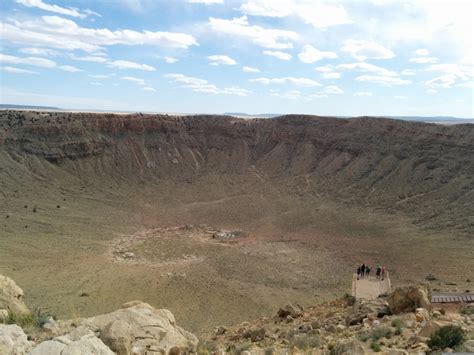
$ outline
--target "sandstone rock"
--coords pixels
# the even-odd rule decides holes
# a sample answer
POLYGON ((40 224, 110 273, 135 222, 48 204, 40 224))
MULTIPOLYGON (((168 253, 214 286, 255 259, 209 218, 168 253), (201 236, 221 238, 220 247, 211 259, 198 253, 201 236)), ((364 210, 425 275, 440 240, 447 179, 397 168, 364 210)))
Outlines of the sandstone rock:
POLYGON ((257 328, 252 328, 248 329, 243 333, 243 337, 246 338, 250 339, 253 343, 254 342, 260 341, 264 339, 266 334, 266 329, 262 327, 255 327, 257 328))
POLYGON ((225 327, 223 326, 219 326, 214 329, 214 334, 218 336, 218 335, 222 335, 224 334, 229 330, 225 327))
POLYGON ((36 346, 28 355, 61 355, 62 351, 66 348, 67 345, 58 341, 52 340, 48 340, 50 341, 45 341, 36 346))
POLYGON ((27 337, 22 328, 17 325, 8 325, 0 324, 0 354, 17 355, 22 355, 27 353, 31 347, 32 344, 28 341, 27 337))
POLYGON ((285 318, 288 316, 292 317, 294 319, 303 316, 304 312, 303 307, 297 304, 288 304, 281 308, 279 309, 278 313, 277 313, 280 318, 285 318))
POLYGON ((474 340, 468 340, 466 341, 465 341, 463 345, 466 351, 470 352, 474 352, 474 340))
POLYGON ((431 307, 431 291, 428 284, 421 284, 416 286, 408 286, 400 287, 396 289, 389 295, 388 302, 390 310, 393 314, 396 314, 408 312, 414 312, 418 308, 424 308, 430 311, 431 307))
POLYGON ((377 319, 377 313, 369 313, 367 316, 367 318, 371 321, 373 321, 377 319))
POLYGON ((95 337, 89 337, 91 338, 86 338, 75 341, 68 345, 66 347, 61 353, 61 355, 78 355, 82 354, 95 355, 115 355, 99 338, 95 337))
POLYGON ((41 343, 34 348, 29 355, 79 355, 83 354, 98 355, 113 355, 114 353, 98 338, 97 338, 95 333, 86 327, 81 326, 74 330, 68 334, 41 343))
POLYGON ((451 323, 450 322, 440 321, 436 320, 438 321, 430 320, 432 321, 428 321, 426 325, 422 328, 418 334, 423 337, 430 337, 439 329, 444 326, 451 325, 451 323))
POLYGON ((385 300, 379 298, 372 300, 360 299, 356 301, 353 307, 352 312, 346 319, 346 324, 350 326, 360 323, 366 318, 367 318, 369 314, 376 315, 376 317, 381 318, 386 315, 390 314, 388 306, 385 300))
POLYGON ((147 349, 152 349, 156 352, 163 352, 168 353, 171 348, 175 347, 181 351, 195 351, 197 346, 198 341, 197 337, 177 326, 173 315, 170 311, 163 309, 156 309, 145 303, 140 303, 133 301, 125 304, 118 310, 111 313, 89 318, 86 321, 89 326, 98 328, 101 333, 101 340, 119 355, 129 354, 132 348, 139 354, 144 354, 147 349))
POLYGON ((57 322, 51 317, 49 317, 47 321, 42 327, 43 331, 49 335, 57 335, 59 332, 59 328, 57 322))
POLYGON ((0 322, 2 322, 6 320, 7 318, 8 320, 9 314, 8 310, 4 309, 0 309, 0 322))
POLYGON ((417 308, 415 311, 415 313, 416 321, 420 323, 424 321, 428 321, 430 319, 430 315, 427 309, 423 308, 417 308))
POLYGON ((27 315, 31 312, 29 310, 23 301, 23 290, 19 287, 16 284, 13 280, 5 276, 0 275, 0 309, 4 309, 17 315, 27 315))
POLYGON ((386 352, 387 355, 407 355, 409 354, 406 350, 400 349, 391 349, 386 352))
POLYGON ((415 314, 411 313, 406 313, 408 314, 403 314, 400 318, 401 323, 403 327, 410 328, 410 329, 415 327, 416 326, 417 320, 415 314))
POLYGON ((132 344, 132 335, 131 337, 132 330, 129 324, 121 320, 117 320, 113 322, 110 322, 102 331, 101 335, 101 339, 118 353, 121 354, 128 354, 131 352, 132 344))

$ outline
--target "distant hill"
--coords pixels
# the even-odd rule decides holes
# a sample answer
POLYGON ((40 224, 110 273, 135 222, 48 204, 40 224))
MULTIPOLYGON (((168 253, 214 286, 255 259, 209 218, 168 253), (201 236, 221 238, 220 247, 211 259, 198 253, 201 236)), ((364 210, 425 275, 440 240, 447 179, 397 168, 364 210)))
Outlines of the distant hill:
POLYGON ((0 104, 0 109, 6 110, 4 109, 24 110, 52 110, 57 111, 62 110, 61 108, 48 106, 41 106, 25 105, 5 104, 0 104))
POLYGON ((245 113, 241 112, 225 112, 224 115, 226 115, 244 118, 271 118, 280 116, 283 114, 272 113, 252 114, 245 113))
MULTIPOLYGON (((474 118, 462 118, 451 116, 382 116, 382 117, 401 120, 408 121, 426 122, 441 123, 474 123, 474 118)), ((284 114, 271 113, 251 114, 240 112, 225 112, 224 115, 228 115, 236 117, 245 118, 272 118, 284 115, 284 114)), ((355 118, 355 116, 333 116, 331 117, 345 119, 355 118)), ((377 117, 375 116, 369 116, 372 117, 377 117)))
MULTIPOLYGON (((451 116, 367 116, 370 117, 382 117, 407 121, 427 122, 445 124, 474 123, 474 118, 462 118, 451 116)), ((91 110, 66 109, 57 107, 47 106, 22 105, 10 104, 0 104, 0 110, 5 110, 9 109, 16 110, 28 110, 51 111, 81 112, 126 113, 132 113, 136 111, 119 111, 97 110, 89 109, 91 110)), ((251 118, 272 118, 286 115, 282 113, 267 113, 251 114, 243 112, 226 112, 222 114, 224 115, 250 119, 251 118)), ((180 116, 187 115, 192 115, 192 113, 182 113, 143 111, 149 114, 167 114, 180 116)), ((347 119, 356 118, 356 116, 331 116, 335 118, 347 119)))
POLYGON ((442 123, 474 123, 474 118, 462 118, 450 116, 385 116, 389 118, 404 120, 409 121, 429 122, 442 123))

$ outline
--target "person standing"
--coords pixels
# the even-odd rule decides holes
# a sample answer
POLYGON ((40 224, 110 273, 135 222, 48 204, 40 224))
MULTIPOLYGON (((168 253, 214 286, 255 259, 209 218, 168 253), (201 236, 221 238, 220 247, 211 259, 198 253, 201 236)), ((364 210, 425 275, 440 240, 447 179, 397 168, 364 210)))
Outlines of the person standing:
POLYGON ((381 267, 379 266, 377 266, 376 271, 376 278, 379 279, 380 279, 381 269, 381 267))
POLYGON ((371 270, 369 266, 367 264, 366 267, 366 274, 368 278, 370 276, 370 272, 371 270))
POLYGON ((362 264, 361 269, 361 277, 363 278, 365 274, 365 270, 366 266, 365 264, 366 263, 362 264))
POLYGON ((359 280, 360 276, 361 268, 359 265, 357 268, 357 280, 359 280))
POLYGON ((384 265, 382 268, 382 280, 384 280, 386 271, 386 269, 384 265))

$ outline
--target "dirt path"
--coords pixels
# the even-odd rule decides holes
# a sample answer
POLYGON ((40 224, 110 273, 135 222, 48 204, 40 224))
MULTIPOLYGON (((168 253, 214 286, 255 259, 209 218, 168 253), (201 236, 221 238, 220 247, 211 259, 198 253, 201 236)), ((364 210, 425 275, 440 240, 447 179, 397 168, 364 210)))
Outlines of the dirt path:
POLYGON ((387 271, 387 275, 384 280, 377 279, 373 276, 358 279, 356 274, 353 275, 352 286, 352 295, 357 298, 374 299, 382 294, 391 292, 391 282, 387 271))

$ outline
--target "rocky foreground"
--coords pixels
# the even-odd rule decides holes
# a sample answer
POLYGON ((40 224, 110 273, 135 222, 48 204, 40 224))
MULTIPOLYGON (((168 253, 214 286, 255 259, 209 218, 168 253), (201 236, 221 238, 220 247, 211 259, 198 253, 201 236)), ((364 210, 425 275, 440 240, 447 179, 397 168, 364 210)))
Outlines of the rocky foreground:
POLYGON ((10 278, 0 275, 0 323, 0 354, 30 355, 115 354, 179 354, 194 353, 207 354, 214 353, 267 354, 271 353, 356 354, 376 353, 387 354, 425 354, 438 351, 451 352, 455 351, 474 352, 474 305, 467 305, 444 307, 432 307, 429 287, 425 285, 409 286, 398 288, 391 294, 374 300, 356 299, 350 296, 331 302, 312 307, 304 308, 296 304, 289 304, 281 308, 273 318, 264 318, 230 327, 218 326, 213 334, 201 341, 194 335, 177 326, 173 314, 166 309, 157 309, 140 301, 126 302, 119 310, 89 318, 58 320, 40 313, 32 314, 23 301, 23 292, 10 278))

